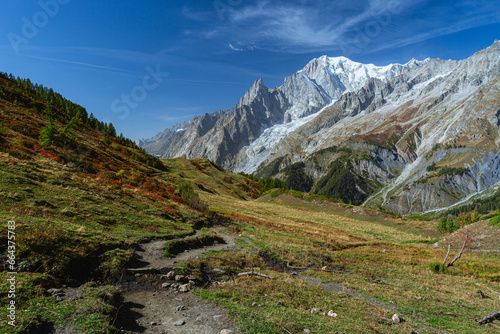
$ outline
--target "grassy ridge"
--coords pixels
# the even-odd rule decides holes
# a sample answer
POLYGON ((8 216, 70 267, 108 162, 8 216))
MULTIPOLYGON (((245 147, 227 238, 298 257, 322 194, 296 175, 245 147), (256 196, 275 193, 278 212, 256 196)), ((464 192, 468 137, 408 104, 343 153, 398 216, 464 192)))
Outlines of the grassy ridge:
MULTIPOLYGON (((20 272, 17 277, 17 327, 7 327, 7 308, 1 307, 0 312, 0 332, 7 328, 10 333, 21 333, 42 325, 51 328, 65 325, 80 333, 96 330, 105 333, 109 332, 115 305, 97 303, 93 288, 85 289, 82 284, 89 281, 112 283, 119 279, 123 266, 131 259, 133 246, 140 242, 154 237, 175 238, 193 234, 195 228, 211 224, 216 217, 202 207, 194 206, 193 197, 185 198, 179 190, 184 179, 170 173, 172 163, 165 163, 141 150, 131 141, 114 133, 112 126, 88 116, 82 107, 72 104, 50 89, 32 89, 31 83, 9 79, 0 74, 0 241, 0 252, 7 254, 8 221, 16 221, 16 267, 20 272), (46 295, 46 289, 64 285, 76 287, 82 291, 81 299, 58 302, 55 297, 46 295), (41 131, 51 127, 50 141, 42 140, 41 131)), ((6 273, 0 273, 0 303, 7 306, 9 286, 6 273)), ((250 197, 259 191, 250 180, 245 187, 237 189, 237 196, 250 197)), ((213 171, 218 169, 206 160, 192 162, 191 168, 208 165, 213 171)), ((103 285, 94 288, 112 289, 103 285)))

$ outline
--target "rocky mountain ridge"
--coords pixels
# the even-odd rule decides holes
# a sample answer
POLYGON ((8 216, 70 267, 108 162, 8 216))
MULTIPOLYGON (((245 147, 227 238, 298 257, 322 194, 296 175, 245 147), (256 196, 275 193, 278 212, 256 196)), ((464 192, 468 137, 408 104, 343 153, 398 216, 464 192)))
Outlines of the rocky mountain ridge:
POLYGON ((282 86, 270 89, 265 86, 262 79, 257 80, 239 101, 235 108, 204 115, 174 126, 149 139, 138 140, 137 144, 151 152, 166 158, 181 156, 188 158, 207 157, 227 168, 236 171, 253 172, 263 160, 267 157, 278 142, 299 127, 311 119, 313 115, 340 98, 344 93, 358 90, 371 78, 378 78, 385 81, 398 75, 406 68, 417 66, 422 62, 413 60, 404 65, 394 64, 382 67, 357 63, 343 57, 330 58, 325 56, 310 61, 304 68, 291 76, 286 77, 282 86))
MULTIPOLYGON (((286 181, 288 167, 301 162, 300 172, 316 180, 310 190, 322 194, 339 197, 346 193, 356 194, 358 202, 404 214, 418 213, 449 206, 490 187, 500 181, 500 131, 500 99, 499 84, 500 42, 496 40, 493 45, 462 61, 430 59, 380 67, 356 63, 342 57, 333 58, 321 57, 310 62, 304 69, 285 79, 285 84, 272 90, 267 89, 261 80, 256 81, 234 109, 193 119, 185 131, 172 128, 163 143, 169 143, 167 151, 157 151, 165 157, 180 155, 189 157, 204 156, 236 171, 254 172, 261 177, 276 176, 286 181), (353 190, 340 192, 331 182, 342 173, 342 189, 353 190), (197 131, 202 124, 211 128, 207 131, 197 131)), ((144 142, 142 146, 152 152, 150 143, 144 142)))

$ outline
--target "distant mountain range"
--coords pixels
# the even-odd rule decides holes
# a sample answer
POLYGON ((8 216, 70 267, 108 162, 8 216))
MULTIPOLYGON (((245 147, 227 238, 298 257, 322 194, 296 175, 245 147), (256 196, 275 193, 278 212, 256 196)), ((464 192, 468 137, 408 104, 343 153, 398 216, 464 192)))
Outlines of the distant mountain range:
POLYGON ((200 116, 166 130, 149 139, 138 140, 138 144, 149 152, 168 158, 181 156, 189 158, 208 158, 228 169, 238 172, 254 173, 258 177, 277 177, 283 180, 293 177, 302 180, 299 189, 377 207, 403 214, 419 213, 451 206, 471 196, 493 188, 500 180, 500 41, 495 41, 492 45, 464 60, 427 59, 422 61, 412 60, 405 64, 393 64, 382 67, 354 62, 344 57, 332 58, 325 56, 312 60, 301 70, 286 79, 282 86, 269 90, 261 79, 256 81, 234 108, 200 116))

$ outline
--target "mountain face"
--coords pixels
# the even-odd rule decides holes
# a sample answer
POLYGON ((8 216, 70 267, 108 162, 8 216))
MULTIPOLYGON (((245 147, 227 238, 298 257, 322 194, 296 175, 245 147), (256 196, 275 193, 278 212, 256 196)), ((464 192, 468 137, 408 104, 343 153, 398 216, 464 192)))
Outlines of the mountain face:
POLYGON ((152 138, 139 140, 138 144, 150 152, 166 158, 181 156, 189 158, 206 157, 220 164, 224 167, 236 171, 253 172, 269 155, 279 141, 305 123, 326 106, 339 99, 344 93, 358 91, 371 77, 386 81, 400 74, 404 68, 415 66, 418 62, 412 61, 405 65, 398 64, 381 67, 357 63, 343 57, 331 58, 325 56, 313 60, 300 71, 287 78, 282 86, 269 90, 264 84, 262 79, 256 81, 240 100, 235 108, 201 116, 166 130, 152 138))
POLYGON ((313 192, 339 198, 404 214, 413 214, 450 206, 474 194, 482 192, 500 181, 500 41, 495 41, 493 45, 462 61, 430 59, 380 67, 353 62, 344 57, 330 58, 324 56, 313 60, 300 71, 287 78, 282 86, 269 90, 259 79, 233 109, 205 115, 169 129, 149 140, 142 140, 139 144, 149 151, 164 156, 206 157, 234 171, 254 172, 259 177, 276 176, 286 181, 290 169, 313 178, 314 184, 305 186, 313 192))

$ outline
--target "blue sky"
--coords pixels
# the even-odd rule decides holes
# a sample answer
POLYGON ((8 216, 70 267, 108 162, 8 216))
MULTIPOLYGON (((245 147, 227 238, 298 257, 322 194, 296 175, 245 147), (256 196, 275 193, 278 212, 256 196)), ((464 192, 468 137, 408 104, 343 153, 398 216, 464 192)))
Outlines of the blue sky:
POLYGON ((199 115, 233 107, 255 80, 261 77, 269 88, 281 85, 285 77, 299 70, 313 58, 323 55, 348 57, 356 61, 384 65, 395 62, 405 63, 412 58, 462 59, 500 39, 500 5, 498 1, 474 0, 448 1, 402 0, 290 0, 286 1, 258 0, 142 0, 101 1, 93 0, 26 0, 3 2, 0 17, 0 71, 24 77, 53 88, 69 99, 80 104, 100 119, 114 124, 118 131, 133 139, 153 136, 161 130, 199 115))

